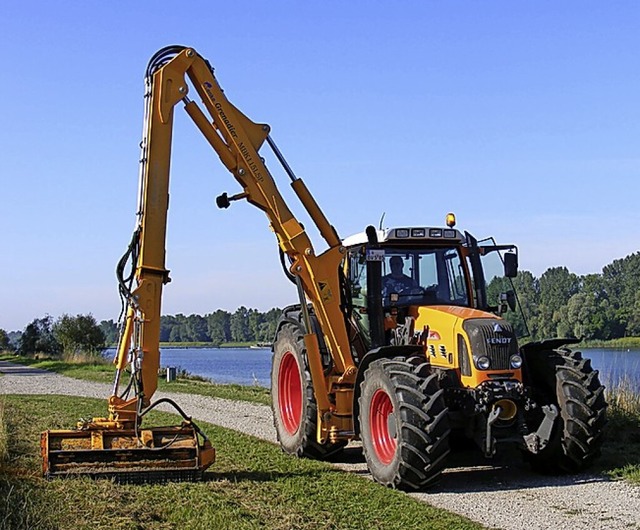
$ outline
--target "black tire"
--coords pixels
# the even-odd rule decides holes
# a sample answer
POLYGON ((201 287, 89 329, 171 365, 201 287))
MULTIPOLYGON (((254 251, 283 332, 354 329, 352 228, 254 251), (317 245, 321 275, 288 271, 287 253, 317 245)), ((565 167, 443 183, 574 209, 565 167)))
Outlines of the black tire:
POLYGON ((316 441, 317 431, 317 408, 301 328, 291 323, 286 323, 280 329, 275 339, 271 376, 271 389, 273 418, 278 440, 283 451, 289 454, 316 459, 325 459, 339 451, 345 446, 347 442, 320 444, 316 441))
POLYGON ((449 449, 449 423, 443 393, 437 381, 437 375, 432 373, 428 364, 416 357, 406 359, 382 359, 373 361, 366 371, 361 387, 359 402, 360 437, 362 441, 364 455, 373 478, 378 482, 390 487, 407 490, 421 489, 435 482, 444 468, 449 449))
MULTIPOLYGON (((607 405, 604 396, 604 387, 600 382, 597 371, 592 368, 589 359, 584 359, 580 352, 573 352, 567 349, 531 352, 526 359, 529 377, 528 383, 532 386, 534 398, 541 405, 552 404, 557 406, 560 413, 552 432, 552 436, 547 447, 538 454, 524 453, 533 470, 546 474, 577 473, 587 468, 600 453, 606 416, 607 405)), ((537 416, 534 420, 539 421, 542 416, 537 416)))

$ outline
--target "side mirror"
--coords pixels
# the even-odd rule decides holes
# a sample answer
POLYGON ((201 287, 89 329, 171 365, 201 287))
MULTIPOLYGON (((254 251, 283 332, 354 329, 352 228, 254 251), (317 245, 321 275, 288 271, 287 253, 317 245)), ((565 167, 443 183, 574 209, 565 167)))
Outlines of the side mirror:
POLYGON ((516 296, 514 291, 510 290, 506 292, 500 293, 500 298, 498 308, 498 313, 502 314, 506 313, 508 309, 515 312, 516 306, 516 296))
POLYGON ((516 253, 510 252, 506 252, 503 257, 504 261, 504 275, 509 278, 516 278, 518 271, 518 258, 516 253))

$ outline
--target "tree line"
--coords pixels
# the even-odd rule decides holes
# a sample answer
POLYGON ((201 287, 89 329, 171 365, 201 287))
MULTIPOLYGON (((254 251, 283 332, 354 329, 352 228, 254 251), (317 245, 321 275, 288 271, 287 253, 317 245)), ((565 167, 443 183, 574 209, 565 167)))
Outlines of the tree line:
MULTIPOLYGON (((605 266, 600 274, 576 275, 563 266, 550 268, 538 279, 529 271, 520 271, 513 282, 524 318, 519 311, 505 313, 505 318, 513 323, 519 336, 529 335, 534 340, 557 337, 574 337, 587 340, 607 340, 630 336, 640 336, 640 251, 605 266)), ((117 324, 112 320, 103 320, 98 324, 92 315, 63 316, 55 320, 48 315, 30 322, 22 332, 10 332, 0 329, 0 350, 15 350, 27 355, 42 352, 75 356, 81 353, 95 354, 108 345, 116 343, 118 338, 117 324)), ((166 315, 161 317, 160 341, 176 343, 187 342, 205 342, 214 345, 231 342, 270 343, 274 337, 281 310, 276 307, 264 312, 242 306, 232 313, 221 309, 205 315, 166 315)), ((513 288, 506 278, 496 278, 488 286, 488 299, 496 300, 499 294, 513 288)))
POLYGON ((0 328, 0 351, 16 351, 22 355, 31 356, 41 352, 54 356, 70 359, 86 356, 99 356, 106 346, 106 336, 102 328, 91 314, 72 316, 65 314, 55 320, 49 315, 35 319, 27 325, 22 332, 14 332, 8 333, 0 328))
MULTIPOLYGON (((256 309, 248 308, 241 306, 232 313, 221 309, 205 315, 193 314, 186 316, 182 314, 161 316, 160 329, 160 341, 173 343, 196 342, 206 342, 216 346, 224 343, 235 342, 272 343, 275 334, 277 325, 282 309, 273 308, 266 312, 261 312, 256 309)), ((117 341, 118 331, 116 323, 111 320, 101 322, 100 325, 104 332, 108 343, 113 343, 117 341)))
MULTIPOLYGON (((605 266, 600 274, 576 275, 564 267, 550 268, 538 279, 530 271, 520 271, 513 282, 532 339, 537 340, 556 337, 573 337, 586 340, 606 340, 632 336, 640 336, 640 251, 605 266)), ((507 279, 499 278, 492 281, 488 287, 489 298, 510 288, 507 279)), ((514 324, 519 335, 525 335, 527 328, 519 312, 509 313, 505 317, 514 324)))
MULTIPOLYGON (((66 314, 55 320, 49 315, 35 319, 27 325, 22 332, 10 332, 0 329, 0 351, 16 351, 21 354, 31 356, 40 352, 67 358, 74 358, 83 354, 98 355, 107 347, 118 342, 119 331, 117 323, 112 320, 103 320, 99 324, 91 314, 72 316, 66 314)), ((208 343, 214 346, 230 342, 271 343, 275 335, 277 324, 281 314, 281 309, 273 308, 266 312, 242 306, 232 313, 221 309, 206 315, 191 314, 163 315, 161 319, 160 341, 175 343, 197 342, 208 343)))

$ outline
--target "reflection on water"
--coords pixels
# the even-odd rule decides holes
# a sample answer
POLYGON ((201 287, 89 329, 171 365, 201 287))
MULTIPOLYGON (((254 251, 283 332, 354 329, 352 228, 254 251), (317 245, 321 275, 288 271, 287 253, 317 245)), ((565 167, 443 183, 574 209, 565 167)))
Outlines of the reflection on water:
POLYGON ((640 349, 629 349, 625 350, 615 349, 603 349, 587 349, 583 350, 583 355, 591 360, 592 366, 600 372, 600 380, 608 388, 614 387, 619 384, 623 384, 633 390, 640 392, 640 349))

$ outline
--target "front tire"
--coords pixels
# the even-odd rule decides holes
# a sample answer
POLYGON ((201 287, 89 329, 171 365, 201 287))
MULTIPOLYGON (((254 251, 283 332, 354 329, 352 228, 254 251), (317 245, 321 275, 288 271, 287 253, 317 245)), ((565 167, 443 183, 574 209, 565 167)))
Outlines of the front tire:
POLYGON ((432 374, 428 365, 414 357, 410 359, 381 359, 372 362, 364 375, 359 402, 360 433, 364 454, 369 470, 376 481, 390 487, 408 490, 420 489, 436 481, 444 468, 449 448, 448 438, 450 429, 442 391, 439 387, 436 374, 432 374))
POLYGON ((552 404, 558 407, 560 413, 552 432, 548 446, 538 454, 525 454, 533 470, 546 474, 575 473, 586 469, 600 453, 606 416, 607 405, 604 398, 604 386, 600 383, 597 371, 592 368, 589 359, 583 359, 580 352, 573 352, 567 349, 533 351, 526 358, 533 395, 539 404, 552 404))
POLYGON ((289 454, 316 459, 325 459, 343 448, 346 442, 320 444, 316 441, 317 431, 317 409, 301 328, 291 323, 286 323, 280 329, 275 340, 271 376, 271 390, 273 418, 278 440, 283 451, 289 454))

